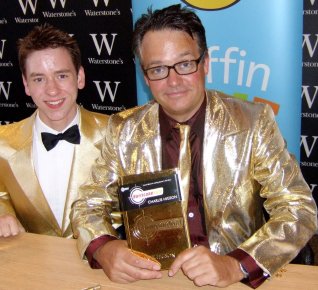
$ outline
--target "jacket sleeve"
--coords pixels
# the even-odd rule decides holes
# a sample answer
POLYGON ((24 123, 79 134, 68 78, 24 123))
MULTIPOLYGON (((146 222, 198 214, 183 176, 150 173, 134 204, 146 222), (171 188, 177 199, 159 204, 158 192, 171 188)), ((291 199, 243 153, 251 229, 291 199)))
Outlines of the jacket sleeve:
POLYGON ((315 232, 317 228, 317 210, 316 205, 310 190, 303 177, 297 162, 293 156, 288 153, 286 146, 274 118, 272 110, 266 105, 259 118, 256 125, 253 143, 252 163, 253 165, 253 178, 261 184, 261 189, 260 194, 265 200, 264 207, 269 217, 266 223, 247 240, 239 246, 241 249, 250 255, 265 272, 271 275, 293 259, 315 232))
POLYGON ((90 176, 85 184, 82 185, 79 190, 79 198, 73 203, 70 215, 71 222, 74 236, 77 240, 77 246, 81 257, 85 258, 85 252, 90 242, 104 235, 117 237, 116 227, 121 225, 121 216, 119 212, 117 193, 118 164, 116 150, 118 150, 115 126, 110 119, 106 131, 106 136, 103 143, 100 156, 95 162, 92 167, 90 176))
POLYGON ((5 185, 2 182, 0 177, 0 216, 4 215, 5 214, 10 214, 15 216, 16 215, 14 209, 12 205, 10 196, 6 189, 5 185))

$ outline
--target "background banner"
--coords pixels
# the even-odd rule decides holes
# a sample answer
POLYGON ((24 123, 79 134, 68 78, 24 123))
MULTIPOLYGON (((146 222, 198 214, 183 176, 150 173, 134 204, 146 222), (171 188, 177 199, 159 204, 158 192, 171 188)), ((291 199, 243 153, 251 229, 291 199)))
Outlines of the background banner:
MULTIPOLYGON (((303 65, 302 96, 302 116, 301 139, 300 143, 301 149, 301 168, 305 178, 311 189, 317 204, 318 204, 318 0, 304 0, 304 14, 303 18, 304 22, 303 41, 303 65)), ((317 262, 318 260, 318 239, 317 241, 317 262)))
MULTIPOLYGON (((133 14, 134 21, 151 6, 156 9, 179 3, 191 6, 201 19, 206 30, 210 59, 209 73, 207 77, 207 88, 216 89, 243 99, 253 101, 269 103, 275 112, 277 121, 290 151, 299 159, 300 114, 301 106, 301 71, 302 49, 302 17, 303 5, 302 1, 276 0, 205 1, 195 0, 184 1, 168 0, 132 0, 133 14)), ((151 98, 149 92, 144 83, 138 66, 137 82, 138 103, 143 104, 151 98)))
POLYGON ((82 60, 86 75, 86 87, 79 92, 78 102, 89 110, 107 114, 111 114, 136 105, 137 101, 135 79, 135 69, 130 47, 132 27, 131 1, 101 0, 89 0, 83 1, 68 0, 0 0, 0 124, 4 124, 22 119, 28 116, 36 109, 30 97, 25 95, 20 72, 18 65, 16 43, 17 39, 27 34, 33 26, 48 22, 75 36, 79 44, 82 54, 82 60))

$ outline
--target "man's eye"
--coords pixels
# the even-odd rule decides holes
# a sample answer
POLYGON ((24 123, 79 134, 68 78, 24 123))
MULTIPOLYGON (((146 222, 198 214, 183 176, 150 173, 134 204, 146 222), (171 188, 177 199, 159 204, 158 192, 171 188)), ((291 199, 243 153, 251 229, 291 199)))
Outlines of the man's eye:
POLYGON ((66 74, 61 74, 57 77, 59 77, 59 79, 65 79, 69 76, 66 74))
POLYGON ((43 81, 43 78, 41 77, 35 77, 37 78, 33 78, 33 82, 34 82, 38 83, 43 81))
POLYGON ((192 62, 190 61, 184 61, 186 62, 179 63, 178 66, 180 69, 187 69, 192 68, 192 62))
POLYGON ((156 75, 164 73, 165 69, 165 67, 156 67, 151 69, 150 70, 151 74, 156 75))

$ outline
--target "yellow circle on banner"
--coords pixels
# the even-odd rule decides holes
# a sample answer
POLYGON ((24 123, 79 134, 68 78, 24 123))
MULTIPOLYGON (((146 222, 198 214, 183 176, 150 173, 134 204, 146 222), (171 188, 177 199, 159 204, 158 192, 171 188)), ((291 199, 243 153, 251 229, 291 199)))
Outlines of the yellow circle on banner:
POLYGON ((210 10, 216 10, 223 9, 232 5, 240 1, 238 0, 184 0, 182 1, 194 7, 199 9, 210 10))

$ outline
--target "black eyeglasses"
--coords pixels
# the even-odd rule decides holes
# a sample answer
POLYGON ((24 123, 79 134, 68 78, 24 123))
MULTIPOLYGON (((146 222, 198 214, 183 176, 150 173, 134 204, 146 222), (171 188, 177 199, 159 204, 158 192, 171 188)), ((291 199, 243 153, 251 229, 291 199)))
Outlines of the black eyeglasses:
POLYGON ((171 66, 164 65, 160 66, 152 67, 148 69, 143 69, 144 73, 148 79, 152 81, 161 80, 167 78, 169 75, 170 69, 174 69, 175 72, 180 75, 186 75, 194 73, 198 70, 198 66, 200 62, 205 54, 205 52, 203 52, 198 59, 179 62, 171 66))

